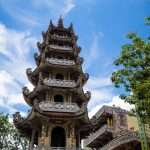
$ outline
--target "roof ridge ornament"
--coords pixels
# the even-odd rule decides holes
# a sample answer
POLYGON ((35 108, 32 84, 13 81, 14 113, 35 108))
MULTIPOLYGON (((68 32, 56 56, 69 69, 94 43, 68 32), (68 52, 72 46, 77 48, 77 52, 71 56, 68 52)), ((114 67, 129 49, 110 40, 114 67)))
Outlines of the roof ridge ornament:
POLYGON ((61 28, 62 30, 63 26, 63 22, 62 15, 60 15, 60 18, 58 20, 58 28, 61 28))

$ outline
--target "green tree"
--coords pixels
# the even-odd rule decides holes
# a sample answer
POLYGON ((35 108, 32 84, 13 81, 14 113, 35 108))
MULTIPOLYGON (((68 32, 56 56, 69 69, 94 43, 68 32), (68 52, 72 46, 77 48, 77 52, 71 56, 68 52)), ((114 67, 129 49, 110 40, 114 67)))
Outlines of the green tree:
MULTIPOLYGON (((130 40, 129 44, 123 45, 122 48, 121 52, 121 56, 114 61, 114 65, 119 66, 118 70, 113 72, 111 78, 112 82, 114 83, 115 87, 119 88, 120 86, 124 87, 126 91, 125 93, 120 95, 120 98, 131 104, 135 104, 137 106, 131 111, 138 113, 138 114, 144 123, 148 123, 150 126, 150 74, 150 36, 145 40, 139 36, 134 32, 130 32, 126 37, 130 40)), ((145 19, 147 20, 146 24, 150 26, 150 16, 145 19)))
POLYGON ((8 114, 6 115, 2 113, 0 113, 0 149, 17 150, 21 149, 22 150, 26 150, 26 148, 28 145, 28 141, 26 136, 22 133, 17 130, 13 124, 9 122, 9 118, 8 114))

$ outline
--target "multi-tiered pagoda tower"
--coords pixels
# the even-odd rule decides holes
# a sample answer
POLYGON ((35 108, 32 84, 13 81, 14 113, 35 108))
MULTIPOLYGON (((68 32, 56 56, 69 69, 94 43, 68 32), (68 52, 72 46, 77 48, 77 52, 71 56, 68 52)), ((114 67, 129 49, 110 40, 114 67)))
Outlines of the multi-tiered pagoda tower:
POLYGON ((34 56, 37 67, 36 69, 32 71, 31 68, 27 69, 27 74, 29 81, 34 85, 34 89, 31 93, 26 86, 23 89, 23 94, 24 98, 28 105, 32 108, 28 115, 26 119, 22 118, 18 111, 14 116, 14 122, 17 128, 21 130, 29 136, 30 140, 30 147, 32 148, 36 145, 39 147, 46 147, 50 148, 55 147, 63 147, 63 149, 71 149, 80 148, 81 144, 81 139, 85 138, 86 134, 88 133, 86 130, 86 126, 90 124, 87 112, 87 105, 91 95, 89 91, 84 94, 83 87, 88 79, 88 74, 84 73, 82 69, 83 58, 79 57, 81 49, 77 44, 78 37, 75 35, 72 23, 68 28, 64 28, 63 21, 61 17, 58 21, 58 26, 54 26, 51 20, 47 32, 42 32, 43 38, 43 42, 40 44, 38 41, 37 46, 39 50, 39 54, 36 53, 34 56))

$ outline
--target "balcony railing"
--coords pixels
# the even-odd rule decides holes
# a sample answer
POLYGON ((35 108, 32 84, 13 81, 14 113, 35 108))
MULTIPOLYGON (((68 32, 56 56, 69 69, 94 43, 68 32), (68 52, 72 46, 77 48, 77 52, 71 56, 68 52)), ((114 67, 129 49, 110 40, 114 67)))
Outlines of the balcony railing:
POLYGON ((106 145, 99 149, 100 150, 112 150, 118 147, 118 146, 122 146, 120 145, 128 143, 130 142, 135 141, 141 142, 140 141, 139 133, 137 132, 131 131, 133 132, 128 132, 116 138, 111 141, 106 145))
POLYGON ((69 51, 73 48, 67 46, 63 46, 53 45, 49 45, 49 47, 55 49, 60 50, 69 51))
POLYGON ((85 145, 88 146, 90 144, 99 137, 105 132, 114 132, 114 130, 113 126, 109 126, 105 124, 104 126, 103 126, 98 130, 94 133, 89 136, 85 141, 85 145))
POLYGON ((79 148, 73 148, 59 147, 46 147, 48 146, 44 147, 46 146, 42 147, 32 148, 27 148, 27 150, 82 150, 79 148))
POLYGON ((65 39, 69 39, 69 37, 67 36, 54 34, 51 36, 58 38, 65 39))
POLYGON ((75 103, 71 103, 63 102, 65 103, 61 102, 56 102, 44 101, 40 103, 39 104, 39 108, 43 111, 50 111, 57 112, 55 111, 59 112, 63 112, 76 113, 81 111, 81 110, 77 104, 75 103))
POLYGON ((59 65, 63 65, 70 66, 75 65, 75 62, 72 60, 61 59, 53 58, 46 58, 46 61, 49 63, 59 65))
POLYGON ((73 88, 77 85, 76 84, 75 81, 71 80, 63 80, 57 79, 45 78, 43 81, 44 84, 49 86, 60 87, 65 87, 68 88, 66 87, 73 88))

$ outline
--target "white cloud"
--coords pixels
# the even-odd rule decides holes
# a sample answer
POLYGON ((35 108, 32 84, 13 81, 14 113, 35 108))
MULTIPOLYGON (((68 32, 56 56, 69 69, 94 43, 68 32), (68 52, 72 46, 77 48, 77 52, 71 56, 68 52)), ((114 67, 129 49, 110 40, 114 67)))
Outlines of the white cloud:
POLYGON ((1 69, 5 70, 11 74, 11 76, 22 83, 26 83, 23 81, 26 81, 25 74, 25 69, 29 67, 31 67, 32 69, 33 63, 29 62, 28 58, 28 54, 29 56, 32 49, 35 48, 35 47, 37 40, 34 36, 33 38, 28 31, 26 32, 20 32, 6 28, 3 24, 0 24, 0 53, 4 55, 7 59, 1 59, 0 62, 4 65, 2 66, 1 64, 1 69))
POLYGON ((112 106, 115 105, 117 107, 121 107, 121 108, 126 110, 130 110, 135 107, 133 106, 135 105, 128 104, 130 103, 126 103, 121 99, 118 97, 120 96, 114 96, 112 100, 113 101, 111 101, 107 103, 103 103, 94 107, 89 113, 90 114, 88 114, 91 119, 93 115, 95 115, 98 110, 104 105, 112 106))
POLYGON ((13 77, 4 70, 1 70, 0 73, 0 90, 1 88, 0 93, 0 106, 3 108, 7 109, 10 114, 11 114, 17 111, 15 108, 13 108, 14 105, 19 104, 26 105, 25 100, 24 102, 23 97, 21 93, 20 92, 20 88, 21 88, 15 81, 13 77))
POLYGON ((85 54, 84 58, 85 57, 87 61, 85 61, 84 69, 87 70, 92 66, 92 64, 96 63, 97 58, 99 58, 100 51, 99 40, 99 35, 98 37, 96 33, 94 33, 93 36, 92 40, 93 38, 93 40, 90 48, 88 54, 85 53, 84 56, 85 54))
POLYGON ((7 12, 11 17, 17 21, 24 23, 24 25, 30 26, 34 27, 43 25, 45 22, 51 18, 52 19, 58 18, 60 15, 60 14, 64 17, 62 18, 66 17, 75 6, 73 0, 35 0, 31 0, 28 5, 28 7, 24 7, 24 5, 18 1, 14 0, 16 1, 5 0, 5 2, 1 3, 0 8, 7 12), (6 6, 7 4, 7 8, 6 6))
POLYGON ((110 77, 108 76, 102 77, 104 76, 101 76, 97 77, 90 77, 87 83, 84 88, 84 91, 90 91, 91 93, 91 98, 88 104, 88 108, 90 112, 92 108, 93 109, 96 106, 102 104, 102 103, 111 101, 111 100, 113 97, 112 87, 111 86, 112 84, 110 80, 110 77))
POLYGON ((37 7, 42 7, 42 6, 46 8, 47 8, 47 13, 52 15, 53 18, 55 18, 59 16, 60 15, 64 16, 63 17, 63 18, 67 16, 66 15, 75 7, 75 3, 74 5, 73 0, 64 0, 66 1, 60 0, 32 0, 34 5, 37 7))
MULTIPOLYGON (((30 67, 32 68, 33 67, 33 63, 29 62, 29 56, 36 44, 37 39, 34 37, 28 32, 21 32, 13 30, 7 28, 2 24, 0 24, 0 64, 1 62, 0 71, 0 104, 1 108, 7 109, 7 111, 11 114, 18 110, 15 109, 15 106, 19 104, 26 106, 28 106, 27 105, 24 100, 22 94, 22 87, 26 82, 27 84, 27 78, 25 74, 25 72, 26 68, 30 67)), ((24 115, 26 114, 22 112, 20 112, 24 115)))

